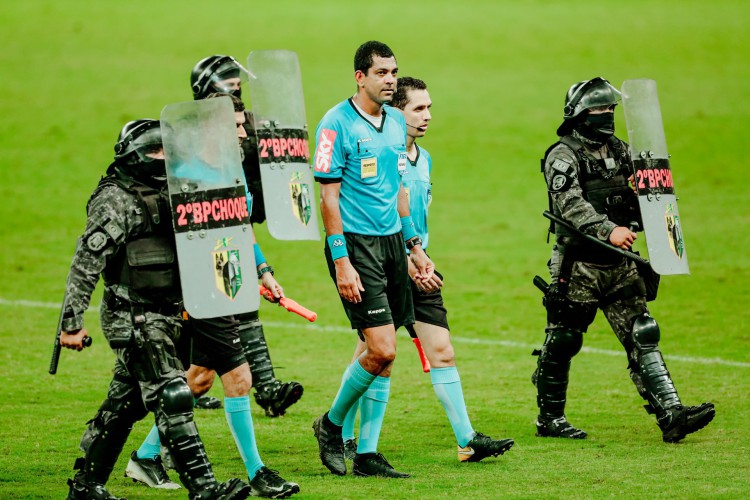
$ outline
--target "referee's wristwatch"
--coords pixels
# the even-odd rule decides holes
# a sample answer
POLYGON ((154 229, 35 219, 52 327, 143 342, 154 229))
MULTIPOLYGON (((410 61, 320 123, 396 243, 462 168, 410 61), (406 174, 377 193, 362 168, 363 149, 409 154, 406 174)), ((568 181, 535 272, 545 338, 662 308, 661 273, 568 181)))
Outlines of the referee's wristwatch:
POLYGON ((262 275, 266 273, 270 273, 273 277, 274 271, 272 267, 273 266, 268 265, 261 268, 257 271, 257 275, 258 279, 261 279, 262 275))
POLYGON ((406 248, 409 250, 413 249, 414 247, 418 245, 422 245, 423 242, 419 236, 417 236, 412 238, 406 242, 406 248))

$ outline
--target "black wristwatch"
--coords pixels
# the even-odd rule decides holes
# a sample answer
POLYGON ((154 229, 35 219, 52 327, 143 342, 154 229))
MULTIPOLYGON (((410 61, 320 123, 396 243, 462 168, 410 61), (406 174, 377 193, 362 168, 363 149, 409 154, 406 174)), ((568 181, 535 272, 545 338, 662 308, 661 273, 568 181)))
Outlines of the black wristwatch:
POLYGON ((412 238, 406 242, 406 248, 410 250, 414 248, 414 247, 418 245, 422 245, 422 241, 420 237, 418 236, 412 238))
POLYGON ((274 275, 274 271, 272 267, 273 266, 268 265, 263 267, 257 271, 257 275, 258 279, 261 279, 262 275, 268 272, 270 272, 272 276, 274 275))

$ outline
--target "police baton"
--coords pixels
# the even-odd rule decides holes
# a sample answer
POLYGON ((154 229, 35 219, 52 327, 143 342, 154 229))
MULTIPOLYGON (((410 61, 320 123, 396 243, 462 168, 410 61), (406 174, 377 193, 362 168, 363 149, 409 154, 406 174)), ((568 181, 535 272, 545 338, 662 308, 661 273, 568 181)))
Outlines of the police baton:
POLYGON ((569 222, 546 210, 545 209, 543 216, 552 221, 574 232, 578 235, 595 244, 610 251, 621 255, 640 264, 650 266, 650 261, 631 251, 627 251, 614 246, 595 237, 587 234, 581 231, 569 222))
POLYGON ((533 278, 533 284, 546 296, 549 291, 549 285, 544 279, 537 275, 533 278))
MULTIPOLYGON (((63 300, 63 304, 61 310, 57 325, 57 330, 52 353, 49 369, 49 374, 53 375, 56 374, 58 366, 62 348, 60 341, 62 329, 63 316, 65 311, 65 300, 63 300)), ((90 336, 85 336, 82 340, 84 348, 91 346, 93 341, 90 336)))
MULTIPOLYGON (((70 272, 69 272, 60 313, 57 324, 56 334, 48 372, 52 375, 56 374, 62 347, 60 342, 63 320, 67 302, 67 292, 70 281, 70 272)), ((91 337, 88 336, 84 337, 82 342, 84 347, 89 347, 92 343, 91 337)), ((79 237, 76 246, 76 250, 74 254, 74 259, 79 247, 80 247, 81 241, 79 237)))

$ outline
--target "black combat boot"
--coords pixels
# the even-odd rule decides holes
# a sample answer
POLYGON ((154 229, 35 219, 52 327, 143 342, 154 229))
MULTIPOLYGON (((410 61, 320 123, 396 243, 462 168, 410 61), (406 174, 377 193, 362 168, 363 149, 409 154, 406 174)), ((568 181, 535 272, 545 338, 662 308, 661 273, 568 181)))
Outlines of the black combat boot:
POLYGON ((75 461, 74 469, 78 471, 73 479, 68 479, 69 492, 65 500, 127 500, 127 499, 115 496, 109 493, 103 484, 85 481, 85 474, 86 458, 80 457, 75 461))
POLYGON ((671 443, 676 443, 683 439, 689 434, 693 433, 707 426, 713 419, 715 415, 714 405, 711 403, 704 403, 698 406, 690 406, 686 407, 681 405, 670 409, 664 412, 661 416, 657 418, 657 423, 662 431, 662 437, 664 442, 671 443))

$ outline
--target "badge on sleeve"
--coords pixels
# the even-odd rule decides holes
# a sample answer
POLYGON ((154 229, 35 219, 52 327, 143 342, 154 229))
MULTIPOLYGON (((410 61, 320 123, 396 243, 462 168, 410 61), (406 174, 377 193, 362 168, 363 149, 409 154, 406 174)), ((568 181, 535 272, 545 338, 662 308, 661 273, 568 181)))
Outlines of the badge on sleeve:
POLYGON ((407 153, 405 152, 403 153, 399 153, 398 158, 398 173, 403 176, 406 172, 407 166, 407 153))
POLYGON ((554 192, 558 192, 567 190, 570 186, 572 182, 571 178, 569 176, 562 174, 555 174, 550 183, 550 190, 554 192))
POLYGON ((102 231, 98 231, 89 236, 87 241, 87 245, 92 252, 98 252, 103 249, 107 242, 107 237, 102 231))

